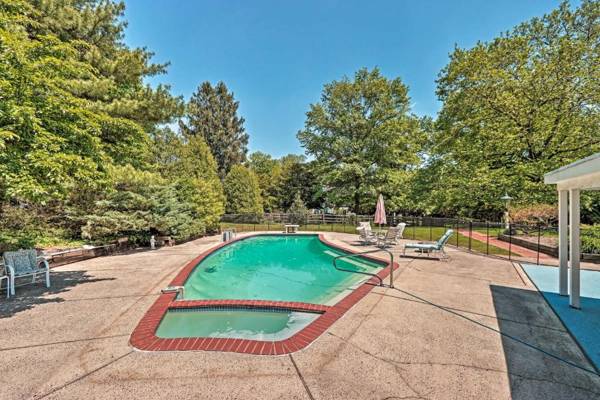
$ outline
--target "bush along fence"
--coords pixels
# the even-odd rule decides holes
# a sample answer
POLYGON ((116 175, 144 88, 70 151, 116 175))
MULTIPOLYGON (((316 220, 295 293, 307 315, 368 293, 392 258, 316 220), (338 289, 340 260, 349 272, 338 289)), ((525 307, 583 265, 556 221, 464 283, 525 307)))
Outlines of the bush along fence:
MULTIPOLYGON (((387 225, 380 227, 374 223, 372 215, 303 214, 277 213, 266 214, 225 214, 221 219, 221 229, 234 228, 237 232, 260 231, 283 231, 284 224, 298 224, 300 231, 323 231, 347 233, 357 233, 356 228, 359 222, 370 221, 374 230, 382 229, 403 222, 407 224, 403 235, 404 239, 419 241, 436 241, 448 228, 455 231, 448 243, 471 252, 497 256, 513 260, 541 264, 553 264, 558 255, 558 227, 539 224, 506 224, 502 222, 419 216, 387 215, 387 225)), ((600 262, 600 227, 581 227, 582 257, 583 261, 600 262)))

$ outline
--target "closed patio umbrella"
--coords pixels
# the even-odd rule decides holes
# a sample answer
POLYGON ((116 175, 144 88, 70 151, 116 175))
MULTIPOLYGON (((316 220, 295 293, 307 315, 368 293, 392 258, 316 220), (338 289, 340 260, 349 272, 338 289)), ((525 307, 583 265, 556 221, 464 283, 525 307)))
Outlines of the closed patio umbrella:
POLYGON ((381 231, 381 225, 387 223, 385 209, 383 196, 384 195, 380 194, 377 201, 375 214, 374 219, 374 223, 379 224, 381 231))
MULTIPOLYGON (((374 219, 374 223, 379 224, 381 232, 381 225, 387 223, 383 195, 380 193, 377 201, 375 215, 374 219)), ((390 270, 390 283, 389 287, 392 288, 394 287, 393 280, 393 272, 394 268, 393 257, 392 253, 387 250, 381 248, 381 251, 385 251, 389 253, 391 258, 390 257, 390 262, 389 266, 390 270)))

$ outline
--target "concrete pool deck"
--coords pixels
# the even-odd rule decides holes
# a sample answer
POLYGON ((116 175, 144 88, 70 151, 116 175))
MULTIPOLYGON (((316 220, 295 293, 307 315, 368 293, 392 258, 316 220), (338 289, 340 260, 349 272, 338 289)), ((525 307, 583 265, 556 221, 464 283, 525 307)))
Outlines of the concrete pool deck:
MULTIPOLYGON (((424 258, 396 258, 401 265, 394 275, 396 289, 376 287, 306 349, 286 356, 262 356, 215 352, 143 352, 132 349, 128 340, 134 328, 164 288, 185 264, 220 240, 215 236, 160 250, 97 258, 55 268, 52 272, 53 287, 48 290, 40 285, 19 287, 15 298, 0 300, 0 399, 48 399, 112 398, 143 399, 165 398, 240 399, 565 399, 600 399, 600 378, 570 364, 589 369, 593 368, 549 306, 518 265, 504 260, 485 257, 450 249, 451 260, 447 262, 424 258)), ((357 235, 326 233, 326 237, 344 246, 356 246, 357 235)), ((397 256, 403 246, 397 246, 394 252, 397 256)))

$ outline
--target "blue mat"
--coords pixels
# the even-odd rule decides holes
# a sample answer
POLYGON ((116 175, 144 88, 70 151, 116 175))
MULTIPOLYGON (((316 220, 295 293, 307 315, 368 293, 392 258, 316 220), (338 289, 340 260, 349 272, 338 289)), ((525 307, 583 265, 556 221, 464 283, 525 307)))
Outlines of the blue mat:
POLYGON ((525 271, 557 314, 597 368, 600 369, 600 271, 581 270, 581 310, 569 307, 569 296, 559 296, 559 269, 555 267, 522 264, 525 271))

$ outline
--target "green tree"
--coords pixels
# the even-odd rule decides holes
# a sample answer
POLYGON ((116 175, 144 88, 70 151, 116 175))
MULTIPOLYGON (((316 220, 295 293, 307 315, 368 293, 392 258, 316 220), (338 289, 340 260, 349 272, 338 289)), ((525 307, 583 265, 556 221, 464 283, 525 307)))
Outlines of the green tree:
MULTIPOLYGON (((183 111, 182 99, 170 95, 168 86, 152 87, 143 82, 146 78, 164 72, 167 65, 151 63, 152 53, 144 49, 128 47, 123 41, 125 23, 123 2, 87 0, 4 0, 0 5, 0 219, 15 214, 15 208, 26 206, 37 226, 44 226, 44 232, 57 232, 64 228, 74 236, 84 230, 89 237, 108 238, 124 232, 146 232, 162 230, 177 236, 200 232, 215 224, 223 208, 223 197, 215 166, 207 167, 201 157, 194 159, 204 168, 202 173, 186 173, 187 180, 166 180, 172 170, 162 176, 152 171, 157 154, 152 148, 161 131, 157 126, 174 121, 183 111), (212 178, 204 173, 212 170, 212 178)), ((33 231, 28 220, 10 217, 12 222, 20 222, 22 226, 1 226, 0 241, 4 241, 5 228, 12 236, 33 231)), ((178 138, 170 142, 180 151, 190 144, 178 138)), ((170 166, 177 167, 175 161, 182 163, 180 155, 171 152, 170 166)))
POLYGON ((101 125, 102 119, 86 110, 85 103, 69 90, 70 82, 93 80, 93 72, 90 66, 78 59, 77 49, 51 35, 31 37, 28 29, 35 25, 35 17, 40 15, 27 2, 15 0, 4 2, 0 17, 0 200, 26 202, 46 202, 56 199, 63 199, 76 185, 80 187, 94 184, 103 177, 101 165, 109 159, 101 135, 101 125))
POLYGON ((501 212, 503 206, 499 198, 506 191, 520 203, 527 204, 556 202, 555 190, 542 182, 544 173, 600 150, 600 67, 600 2, 585 0, 573 10, 566 1, 549 14, 526 22, 490 42, 481 42, 469 50, 456 48, 450 57, 450 62, 440 73, 437 92, 443 106, 438 118, 429 166, 429 175, 435 177, 430 190, 432 208, 449 212, 454 211, 472 215, 501 212))
POLYGON ((331 204, 351 206, 354 212, 368 211, 374 207, 377 193, 385 188, 393 175, 414 170, 420 163, 419 153, 425 138, 418 119, 410 114, 410 101, 407 88, 399 78, 386 79, 377 68, 372 70, 362 69, 356 73, 353 80, 346 78, 325 85, 320 102, 310 106, 304 128, 297 136, 308 154, 314 156, 318 174, 327 190, 327 199, 331 204))
POLYGON ((290 218, 290 222, 298 224, 305 223, 307 214, 308 214, 308 210, 300 195, 300 193, 296 192, 293 202, 287 210, 290 218))
POLYGON ((177 134, 167 127, 153 132, 153 161, 158 172, 169 181, 175 183, 175 187, 186 193, 187 198, 195 204, 198 217, 209 230, 217 226, 219 220, 224 211, 224 196, 222 184, 218 176, 216 163, 208 146, 201 137, 185 137, 177 134))
POLYGON ((247 165, 257 176, 261 192, 264 210, 267 212, 274 212, 278 207, 278 190, 282 172, 281 164, 278 160, 263 152, 258 151, 249 155, 247 165))
POLYGON ((105 167, 109 164, 130 164, 140 168, 146 168, 149 142, 147 132, 154 125, 171 121, 181 109, 181 100, 170 95, 164 86, 153 89, 143 83, 144 78, 164 71, 165 66, 150 63, 151 54, 145 50, 128 48, 122 41, 124 25, 122 21, 123 5, 112 1, 99 2, 90 0, 38 1, 7 0, 2 2, 0 22, 0 90, 2 97, 0 105, 0 194, 4 201, 37 202, 62 201, 75 188, 94 187, 106 180, 105 167))
POLYGON ((234 214, 262 214, 263 210, 262 201, 258 180, 256 176, 251 170, 240 164, 232 166, 224 181, 224 188, 226 199, 226 212, 234 214))
POLYGON ((304 204, 311 208, 320 208, 324 203, 322 187, 315 172, 315 162, 306 162, 305 157, 291 154, 280 158, 281 168, 281 175, 277 189, 277 199, 280 210, 287 210, 294 202, 296 196, 299 196, 304 204))
POLYGON ((233 93, 228 91, 226 85, 222 82, 217 83, 214 87, 208 82, 204 82, 198 88, 188 103, 184 121, 180 121, 180 127, 185 136, 198 136, 203 138, 209 146, 218 165, 219 173, 222 178, 227 174, 233 165, 239 164, 245 161, 247 151, 248 135, 245 131, 243 118, 237 115, 239 102, 235 101, 233 93))

